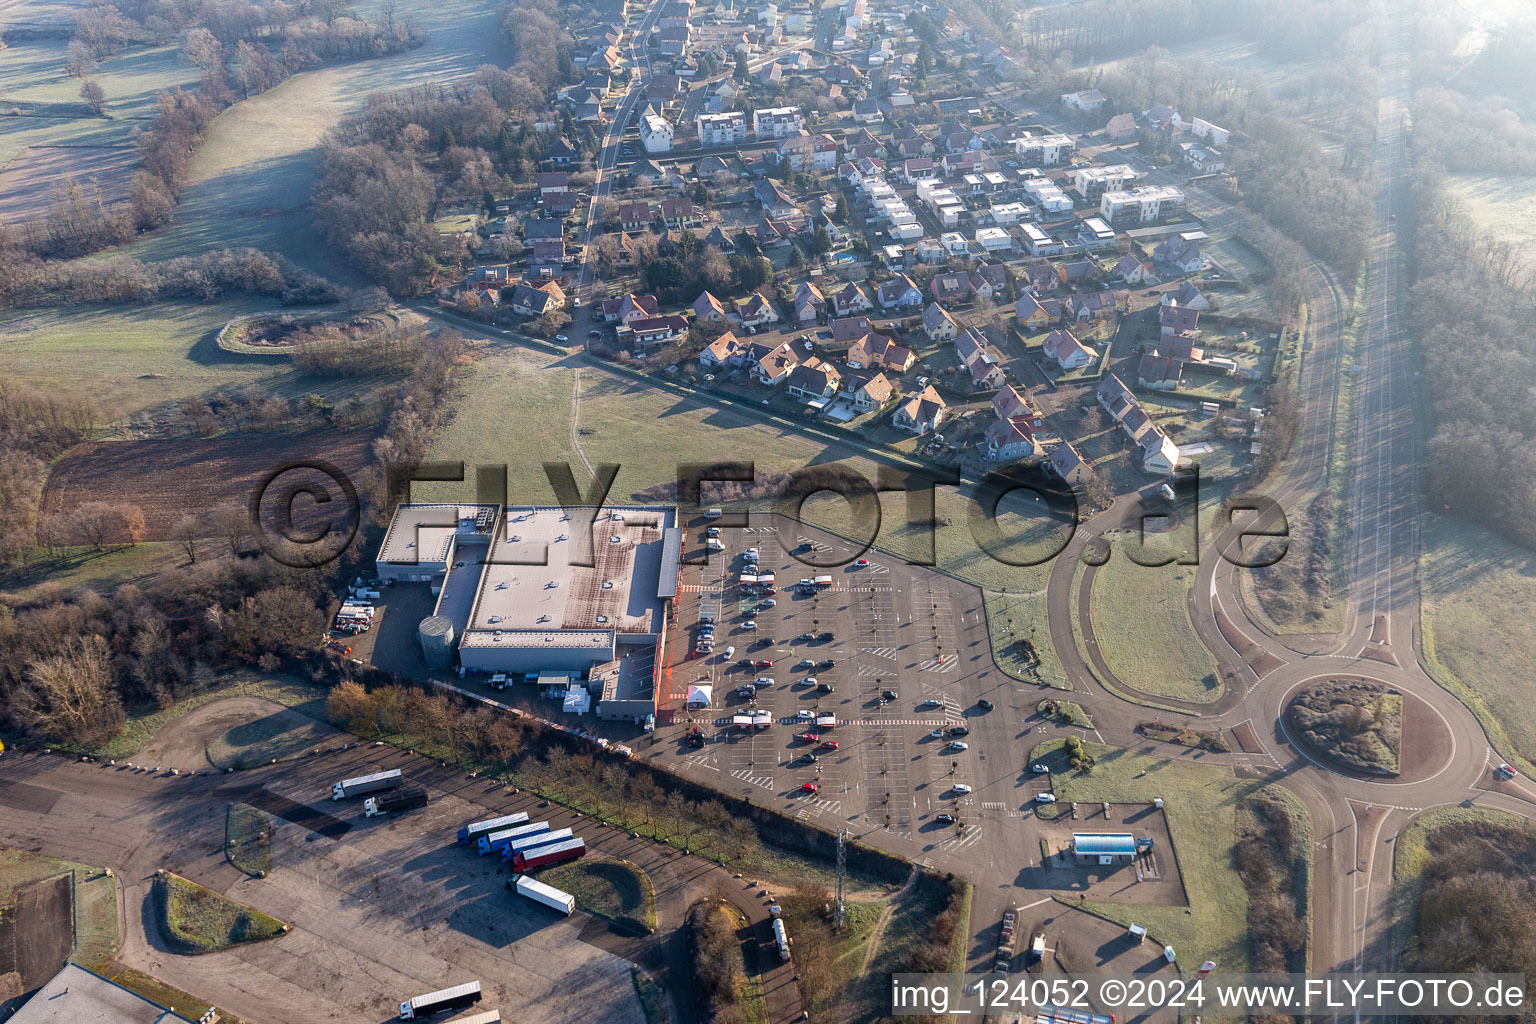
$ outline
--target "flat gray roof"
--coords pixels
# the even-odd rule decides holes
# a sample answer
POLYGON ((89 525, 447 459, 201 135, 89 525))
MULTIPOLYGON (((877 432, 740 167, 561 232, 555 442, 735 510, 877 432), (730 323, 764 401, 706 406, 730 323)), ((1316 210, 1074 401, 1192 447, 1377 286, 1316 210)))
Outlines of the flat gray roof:
POLYGON ((152 1002, 105 978, 75 964, 68 964, 10 1018, 7 1024, 191 1024, 190 1020, 152 1002))
POLYGON ((377 561, 389 563, 441 562, 446 560, 450 543, 459 530, 462 520, 476 524, 470 529, 488 532, 493 526, 499 506, 494 504, 441 504, 403 504, 398 506, 379 550, 377 561))
POLYGON ((571 565, 581 547, 577 536, 585 510, 556 507, 509 507, 501 517, 468 622, 465 642, 480 647, 485 641, 472 641, 474 632, 502 630, 506 646, 540 646, 552 642, 544 636, 559 633, 561 646, 578 646, 612 644, 611 633, 650 633, 659 629, 662 606, 660 580, 668 534, 675 517, 674 509, 649 507, 604 507, 592 523, 589 551, 593 566, 571 565), (598 634, 583 639, 583 632, 598 634), (505 634, 526 631, 514 637, 505 634))

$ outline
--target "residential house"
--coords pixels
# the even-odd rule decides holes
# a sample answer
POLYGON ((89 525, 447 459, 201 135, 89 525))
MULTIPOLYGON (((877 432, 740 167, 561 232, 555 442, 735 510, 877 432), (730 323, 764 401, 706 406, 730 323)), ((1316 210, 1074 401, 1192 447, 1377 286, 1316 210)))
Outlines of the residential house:
POLYGON ((787 161, 791 170, 797 172, 830 170, 837 166, 838 143, 829 136, 800 129, 783 137, 776 148, 780 158, 787 161))
POLYGON ((1062 442, 1053 449, 1041 468, 1051 475, 1074 487, 1085 483, 1090 478, 1092 470, 1077 451, 1070 443, 1062 442))
POLYGON ((868 334, 873 333, 875 329, 873 324, 867 316, 860 315, 840 318, 832 321, 833 345, 847 346, 868 334))
POLYGON ((786 246, 792 243, 797 233, 795 226, 788 221, 772 219, 764 215, 760 220, 755 232, 756 239, 762 248, 773 248, 786 246))
POLYGON ((802 282, 797 286, 792 303, 796 322, 801 325, 814 324, 827 315, 828 302, 819 288, 810 282, 802 282))
POLYGON ((1166 131, 1176 134, 1181 133, 1187 125, 1175 109, 1165 104, 1154 104, 1143 113, 1143 118, 1146 124, 1155 131, 1166 131))
POLYGON ((688 333, 689 327, 687 319, 680 315, 668 315, 637 320, 619 328, 618 334, 621 341, 628 337, 637 346, 646 346, 659 345, 685 337, 688 333))
POLYGON ((671 199, 663 200, 660 205, 662 218, 669 228, 684 228, 702 224, 702 218, 696 209, 693 200, 687 197, 678 197, 671 199))
POLYGON ((1183 360, 1160 354, 1155 350, 1142 356, 1138 363, 1137 376, 1139 385, 1152 390, 1167 391, 1177 390, 1181 381, 1183 366, 1183 360))
POLYGON ((562 136, 556 138, 547 145, 544 156, 544 163, 558 167, 566 167, 580 159, 579 151, 562 136))
POLYGON ((877 99, 871 99, 856 100, 851 111, 854 120, 861 124, 877 124, 884 120, 884 115, 877 99))
POLYGON ((1079 287, 1089 284, 1100 276, 1101 271, 1098 265, 1091 259, 1077 259, 1063 262, 1058 268, 1058 275, 1062 283, 1070 287, 1079 287))
POLYGON ((972 290, 980 297, 990 299, 1002 299, 1006 292, 1009 284, 1009 274, 1007 266, 1001 263, 982 263, 973 270, 971 277, 972 290))
POLYGON ((648 112, 642 116, 640 126, 640 136, 645 152, 653 154, 671 151, 674 141, 674 129, 671 123, 657 114, 648 112))
POLYGON ((1116 300, 1113 292, 1099 291, 1070 295, 1063 303, 1067 318, 1078 322, 1110 318, 1116 311, 1116 300))
POLYGON ((1041 331, 1055 321, 1056 317, 1051 316, 1042 301, 1029 292, 1021 294, 1015 304, 1015 312, 1018 329, 1025 332, 1041 331))
POLYGON ((930 384, 898 406, 892 417, 892 424, 899 429, 920 435, 936 430, 944 420, 947 406, 934 387, 930 384))
POLYGON ((780 315, 771 302, 760 293, 754 293, 743 302, 739 303, 738 308, 742 323, 746 326, 755 327, 770 323, 777 323, 780 319, 780 315))
POLYGON ((1199 311, 1208 311, 1211 307, 1209 299, 1192 281, 1183 280, 1177 289, 1163 293, 1160 302, 1164 304, 1177 303, 1179 306, 1199 311))
POLYGON ((1100 216, 1112 226, 1117 227, 1128 224, 1146 224, 1154 222, 1181 209, 1184 202, 1183 192, 1176 187, 1168 185, 1141 185, 1128 190, 1106 190, 1100 198, 1100 216))
POLYGON ((923 328, 931 340, 938 342, 955 339, 960 329, 958 322, 938 302, 931 302, 923 312, 923 328))
POLYGON ((762 206, 763 212, 772 219, 783 220, 791 219, 799 214, 799 208, 778 183, 769 177, 762 177, 754 184, 754 194, 762 206))
POLYGON ((989 463, 1002 463, 1033 457, 1039 453, 1039 445, 1035 438, 1034 431, 1025 417, 1013 419, 997 419, 986 428, 981 449, 982 458, 989 463))
POLYGON ((893 278, 880 284, 877 290, 877 299, 881 308, 889 310, 916 309, 921 307, 924 300, 921 292, 906 274, 898 274, 893 278))
POLYGON ((652 76, 646 83, 644 97, 648 104, 654 104, 658 107, 677 100, 685 90, 685 84, 680 77, 674 74, 658 74, 652 76))
POLYGON ((1179 154, 1191 171, 1197 174, 1214 174, 1225 169, 1225 161, 1222 152, 1214 147, 1191 142, 1179 143, 1179 154))
POLYGON ((1026 394, 1022 393, 1012 386, 1008 385, 1001 388, 993 399, 991 405, 995 415, 1000 419, 1023 418, 1033 431, 1038 431, 1044 428, 1044 416, 1026 394))
POLYGON ((732 332, 727 332, 712 342, 700 352, 698 358, 701 366, 709 368, 741 366, 745 360, 749 345, 737 338, 732 332))
POLYGON ((1134 116, 1129 113, 1122 113, 1111 117, 1105 129, 1105 138, 1111 142, 1122 142, 1135 139, 1137 135, 1137 129, 1134 116))
POLYGON ((1096 356, 1094 350, 1083 345, 1069 330, 1058 329, 1051 332, 1043 342, 1043 353, 1064 370, 1076 369, 1090 364, 1096 356))
MULTIPOLYGON (((789 342, 785 342, 762 353, 752 365, 750 375, 754 381, 769 386, 776 386, 784 381, 799 361, 789 342)), ((754 351, 763 347, 754 345, 754 351)))
POLYGON ((1216 147, 1225 146, 1229 143, 1231 132, 1199 117, 1194 117, 1190 123, 1190 131, 1196 137, 1206 140, 1216 147))
POLYGON ((1005 376, 1003 370, 989 350, 985 336, 973 326, 962 331, 955 340, 955 352, 970 375, 973 386, 980 388, 995 388, 1004 384, 1005 376))
POLYGON ((733 254, 736 250, 734 242, 718 223, 706 236, 703 244, 707 247, 712 246, 719 249, 724 254, 728 255, 733 254))
POLYGON ((659 41, 659 52, 666 56, 682 56, 687 50, 691 35, 690 27, 686 25, 660 28, 657 34, 659 41))
POLYGON ((1199 311, 1191 307, 1184 306, 1175 299, 1159 303, 1159 316, 1160 334, 1178 336, 1195 331, 1198 327, 1199 311))
POLYGON ((631 293, 607 300, 601 304, 601 312, 605 322, 616 322, 622 325, 628 325, 640 320, 659 316, 659 305, 655 296, 647 294, 641 295, 631 293))
POLYGON ((929 282, 929 288, 932 298, 938 302, 968 302, 974 297, 969 274, 963 270, 935 275, 929 282))
POLYGON ((1109 272, 1109 276, 1128 285, 1136 285, 1156 282, 1156 276, 1152 264, 1130 253, 1126 253, 1116 262, 1109 272))
POLYGON ((823 406, 835 396, 842 383, 842 378, 834 366, 813 356, 803 361, 791 371, 786 379, 787 390, 793 396, 815 406, 823 406))
POLYGON ((1108 100, 1101 91, 1095 88, 1062 95, 1061 100, 1062 105, 1081 112, 1097 112, 1108 100))
POLYGON ((530 245, 539 240, 564 240, 564 225, 560 219, 551 217, 531 217, 524 220, 523 225, 524 240, 530 245))
POLYGON ((849 347, 846 354, 847 364, 854 369, 880 369, 889 370, 899 374, 907 372, 916 362, 916 355, 912 350, 896 344, 890 337, 871 332, 855 340, 849 347))
POLYGON ((1060 278, 1055 268, 1047 262, 1028 265, 1019 271, 1019 281, 1020 291, 1029 293, 1037 297, 1043 297, 1054 293, 1060 285, 1060 278))
POLYGON ((630 269, 634 267, 636 256, 636 248, 634 240, 627 232, 621 231, 617 234, 617 239, 612 260, 613 268, 630 269))
POLYGON ((667 170, 660 164, 647 158, 641 158, 631 165, 627 175, 627 180, 632 187, 642 187, 659 186, 665 183, 668 176, 667 170))
POLYGON ((903 174, 906 181, 910 184, 914 184, 918 181, 934 177, 936 173, 934 162, 930 157, 915 157, 903 161, 903 174))
POLYGON ((569 173, 564 171, 549 171, 536 174, 536 182, 541 198, 545 198, 554 193, 568 191, 569 173))
POLYGON ((883 372, 877 372, 872 376, 865 374, 850 374, 844 380, 839 397, 848 401, 858 413, 867 413, 877 410, 887 402, 895 392, 895 388, 883 372))
POLYGON ((523 284, 517 285, 513 291, 511 307, 513 311, 523 316, 538 317, 564 307, 566 300, 565 292, 556 281, 549 281, 537 286, 523 284))
POLYGON ((489 285, 501 286, 511 282, 511 271, 509 265, 482 265, 474 268, 466 277, 466 287, 489 285))
POLYGON ((1118 423, 1123 422, 1124 417, 1131 411, 1139 408, 1139 403, 1133 394, 1115 374, 1110 373, 1103 378, 1096 389, 1096 401, 1118 423))
POLYGON ((1180 458, 1178 446, 1171 438, 1155 427, 1149 427, 1136 441, 1141 446, 1142 470, 1149 474, 1164 476, 1172 474, 1176 468, 1180 458))
POLYGON ((653 219, 653 210, 648 202, 632 202, 619 204, 619 220, 622 229, 626 231, 635 231, 649 226, 653 219))
POLYGON ((727 317, 725 307, 712 293, 706 290, 695 300, 692 307, 695 321, 701 323, 724 322, 727 317))
POLYGON ((529 275, 536 277, 543 276, 558 276, 562 273, 565 250, 564 243, 558 239, 538 239, 531 244, 527 267, 529 275))
POLYGON ((461 294, 472 296, 482 309, 489 308, 499 308, 502 289, 494 285, 486 284, 473 284, 466 287, 461 294))
POLYGON ((847 317, 872 311, 875 306, 864 286, 857 282, 850 281, 837 291, 832 298, 833 311, 840 317, 847 317))
POLYGON ((1203 258, 1197 240, 1187 237, 1185 233, 1165 240, 1154 247, 1153 258, 1157 264, 1174 268, 1179 273, 1190 274, 1198 272, 1203 266, 1203 258))

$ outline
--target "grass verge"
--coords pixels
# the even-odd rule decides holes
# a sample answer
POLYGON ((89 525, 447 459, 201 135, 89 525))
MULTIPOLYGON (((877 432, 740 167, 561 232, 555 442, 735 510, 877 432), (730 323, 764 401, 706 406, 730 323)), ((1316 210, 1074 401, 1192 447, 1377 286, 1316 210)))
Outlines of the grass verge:
POLYGON ((249 805, 237 802, 229 805, 226 814, 225 855, 233 866, 252 877, 263 877, 270 869, 270 823, 265 813, 249 805))
POLYGON ((155 877, 152 895, 157 922, 165 939, 177 952, 189 955, 216 952, 242 944, 270 939, 283 933, 287 926, 280 921, 175 874, 162 872, 155 877))
POLYGON ((1096 571, 1092 583, 1090 607, 1098 648, 1114 675, 1147 694, 1196 703, 1208 703, 1219 699, 1223 690, 1216 663, 1197 636, 1187 614, 1186 597, 1196 567, 1172 565, 1147 568, 1132 562, 1121 552, 1096 571))
POLYGON ((1059 689, 1071 689, 1050 638, 1044 590, 1021 595, 986 590, 983 595, 990 642, 995 662, 1002 671, 1022 681, 1040 683, 1059 689))
POLYGON ((1065 740, 1050 740, 1035 747, 1028 760, 1050 765, 1059 807, 1073 802, 1149 802, 1161 796, 1174 851, 1189 907, 1156 907, 1097 902, 1071 902, 1119 924, 1142 923, 1159 942, 1176 948, 1180 965, 1196 965, 1209 957, 1235 972, 1245 971, 1251 961, 1246 918, 1249 901, 1234 866, 1237 802, 1260 784, 1238 780, 1228 766, 1200 765, 1085 741, 1084 746, 1097 763, 1088 774, 1070 769, 1063 751, 1065 740))
POLYGON ((647 873, 627 860, 599 857, 588 857, 556 866, 538 873, 539 880, 574 895, 579 909, 604 918, 635 934, 653 934, 657 926, 653 885, 647 873))
POLYGON ((642 1007, 647 1024, 670 1024, 670 1015, 667 1006, 667 1000, 661 988, 649 974, 635 966, 632 970, 632 978, 637 997, 642 1007))
POLYGON ((72 959, 93 970, 101 970, 115 955, 120 941, 115 880, 100 868, 15 849, 0 849, 0 907, 10 907, 19 887, 68 873, 74 875, 75 921, 75 939, 71 954, 72 959))
POLYGON ((1091 717, 1080 705, 1074 702, 1047 698, 1039 702, 1036 709, 1038 713, 1056 722, 1075 727, 1090 729, 1094 727, 1091 717))

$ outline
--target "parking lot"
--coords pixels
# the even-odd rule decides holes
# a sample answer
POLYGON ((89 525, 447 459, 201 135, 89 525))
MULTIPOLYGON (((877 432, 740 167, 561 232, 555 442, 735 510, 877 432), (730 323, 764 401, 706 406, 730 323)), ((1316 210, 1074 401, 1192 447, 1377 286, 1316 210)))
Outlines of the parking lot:
MULTIPOLYGON (((753 515, 746 527, 719 529, 719 551, 707 551, 711 521, 702 517, 687 526, 687 559, 709 563, 684 566, 677 628, 666 652, 673 697, 659 716, 658 743, 646 752, 671 770, 832 829, 847 828, 853 836, 931 867, 963 873, 978 883, 976 913, 986 915, 1023 902, 1026 891, 1043 889, 1127 902, 1182 903, 1184 896, 1160 811, 1151 819, 1141 807, 1114 808, 1114 822, 1154 837, 1158 851, 1154 876, 1123 869, 1099 885, 1070 865, 1042 865, 1039 841, 1044 838, 1057 848, 1074 823, 1065 811, 1060 822, 1037 817, 1035 797, 1051 792, 1051 776, 1030 771, 1027 751, 1062 728, 1035 713, 1042 689, 1004 675, 992 661, 980 591, 967 584, 778 516, 753 515), (738 581, 742 574, 774 576, 774 593, 746 593, 738 581), (710 706, 689 711, 683 698, 691 684, 712 687, 710 706), (710 649, 700 651, 700 610, 716 606, 710 649), (755 711, 768 711, 766 727, 732 724, 755 711), (800 590, 799 580, 831 577, 826 585, 800 590), (831 711, 836 724, 818 728, 815 716, 831 711), (756 548, 755 571, 745 553, 756 548)), ((1081 829, 1104 831, 1096 806, 1082 809, 1081 829)))

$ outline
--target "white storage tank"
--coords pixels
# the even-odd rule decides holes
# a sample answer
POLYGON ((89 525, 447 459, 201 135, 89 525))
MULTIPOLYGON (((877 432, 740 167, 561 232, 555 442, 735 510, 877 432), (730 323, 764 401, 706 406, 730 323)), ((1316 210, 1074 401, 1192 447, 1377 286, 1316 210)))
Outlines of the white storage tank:
POLYGON ((429 668, 446 669, 453 665, 456 635, 452 621, 445 616, 430 616, 420 621, 418 629, 418 637, 424 658, 429 668))

